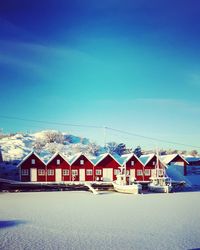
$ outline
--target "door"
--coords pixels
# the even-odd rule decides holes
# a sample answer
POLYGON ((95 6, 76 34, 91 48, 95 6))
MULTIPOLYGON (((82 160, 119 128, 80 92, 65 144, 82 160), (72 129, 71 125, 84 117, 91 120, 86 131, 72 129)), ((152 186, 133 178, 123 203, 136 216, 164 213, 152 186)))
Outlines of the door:
POLYGON ((111 168, 106 168, 104 169, 103 170, 103 181, 109 181, 107 182, 112 181, 113 181, 113 169, 111 168))
POLYGON ((79 180, 81 181, 85 181, 85 169, 80 169, 79 172, 79 180))
POLYGON ((62 180, 62 174, 61 169, 56 169, 56 174, 55 172, 56 176, 55 175, 56 182, 61 182, 62 180))
POLYGON ((135 179, 135 169, 131 169, 130 172, 130 181, 134 181, 135 179))
POLYGON ((31 168, 30 171, 30 178, 31 182, 36 182, 37 180, 37 169, 35 168, 31 168))

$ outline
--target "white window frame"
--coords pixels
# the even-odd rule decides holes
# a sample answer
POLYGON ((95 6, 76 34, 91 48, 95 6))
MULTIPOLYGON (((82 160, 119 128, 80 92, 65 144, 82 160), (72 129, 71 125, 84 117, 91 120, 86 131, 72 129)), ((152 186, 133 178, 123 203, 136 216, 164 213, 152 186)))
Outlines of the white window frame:
POLYGON ((54 169, 48 169, 47 174, 49 176, 54 176, 54 169))
POLYGON ((137 170, 137 176, 143 176, 143 171, 141 170, 137 170))
POLYGON ((130 175, 130 170, 126 170, 126 175, 130 175))
POLYGON ((152 165, 155 165, 155 161, 154 162, 153 160, 152 165))
POLYGON ((100 169, 96 169, 96 175, 100 175, 98 176, 102 175, 102 170, 100 169))
POLYGON ((38 176, 45 176, 45 170, 43 169, 38 169, 38 176))
POLYGON ((144 172, 145 177, 146 176, 150 176, 151 174, 151 170, 149 169, 145 169, 144 172))
POLYGON ((60 159, 57 159, 56 162, 57 165, 60 165, 60 159))
POLYGON ((93 170, 91 169, 87 169, 86 171, 86 175, 91 176, 93 175, 93 170))
POLYGON ((35 159, 31 159, 31 164, 34 165, 35 165, 35 159))
POLYGON ((158 169, 158 176, 160 176, 164 174, 164 173, 163 169, 158 169))
POLYGON ((21 169, 21 175, 24 176, 28 176, 29 174, 29 169, 21 169))
POLYGON ((72 176, 78 176, 78 170, 77 169, 73 169, 71 170, 72 176))
POLYGON ((69 170, 67 169, 63 169, 63 176, 69 176, 69 170))
POLYGON ((131 164, 132 167, 133 165, 134 167, 135 163, 132 159, 131 164))
POLYGON ((80 165, 84 165, 84 160, 82 160, 84 159, 80 160, 80 165))

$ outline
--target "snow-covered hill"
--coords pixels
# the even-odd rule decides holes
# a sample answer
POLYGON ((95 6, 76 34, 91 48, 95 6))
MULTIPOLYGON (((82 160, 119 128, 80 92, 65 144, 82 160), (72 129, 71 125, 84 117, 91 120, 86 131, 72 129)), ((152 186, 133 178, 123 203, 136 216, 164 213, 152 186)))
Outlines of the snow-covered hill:
POLYGON ((69 156, 81 152, 91 156, 101 154, 99 153, 104 153, 105 149, 95 144, 90 142, 89 139, 76 136, 64 133, 60 133, 56 131, 42 131, 32 134, 16 134, 12 136, 8 136, 0 139, 0 144, 2 157, 4 161, 19 161, 23 159, 28 153, 34 150, 45 160, 52 156, 53 152, 59 151, 63 153, 64 155, 69 156))

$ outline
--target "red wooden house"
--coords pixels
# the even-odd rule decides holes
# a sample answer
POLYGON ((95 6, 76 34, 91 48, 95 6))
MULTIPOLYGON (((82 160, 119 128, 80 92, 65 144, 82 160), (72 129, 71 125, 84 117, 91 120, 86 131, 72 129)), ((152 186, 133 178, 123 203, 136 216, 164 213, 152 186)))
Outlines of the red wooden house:
POLYGON ((46 165, 47 167, 47 182, 55 182, 70 181, 70 165, 69 163, 62 154, 59 153, 55 153, 47 163, 46 165))
POLYGON ((126 181, 130 182, 129 181, 131 182, 135 180, 138 181, 143 181, 144 164, 141 161, 134 153, 130 154, 121 156, 121 165, 126 167, 126 173, 128 177, 129 175, 129 180, 126 181))
POLYGON ((94 179, 94 165, 92 161, 83 154, 81 153, 77 155, 76 154, 73 158, 72 157, 70 161, 71 169, 71 181, 93 181, 94 179))
POLYGON ((94 166, 95 171, 94 176, 94 180, 101 181, 106 181, 110 182, 111 181, 116 180, 116 176, 120 171, 121 164, 120 163, 115 157, 108 153, 107 153, 100 156, 94 161, 95 167, 94 166))
POLYGON ((24 158, 22 162, 18 165, 20 173, 20 180, 24 182, 45 182, 46 180, 46 165, 35 152, 31 152, 24 158))
POLYGON ((160 160, 159 159, 158 164, 159 165, 157 168, 157 157, 156 154, 150 154, 148 155, 141 155, 140 158, 139 158, 144 165, 143 172, 139 171, 137 171, 136 178, 139 182, 148 182, 152 179, 149 178, 158 176, 162 177, 165 173, 166 165, 160 160), (159 168, 158 170, 158 174, 156 169, 159 168))
POLYGON ((163 163, 179 171, 184 175, 187 175, 187 165, 189 164, 187 160, 182 156, 179 154, 171 154, 169 155, 165 155, 161 156, 161 159, 163 163))

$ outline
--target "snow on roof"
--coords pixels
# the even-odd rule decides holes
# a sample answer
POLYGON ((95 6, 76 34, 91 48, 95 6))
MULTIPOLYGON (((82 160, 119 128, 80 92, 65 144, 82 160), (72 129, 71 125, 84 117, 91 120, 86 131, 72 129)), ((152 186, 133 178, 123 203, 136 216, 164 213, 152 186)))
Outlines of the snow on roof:
POLYGON ((147 155, 142 155, 139 157, 140 161, 144 164, 142 165, 146 165, 155 155, 156 154, 149 154, 147 155))
POLYGON ((121 161, 122 163, 120 164, 124 164, 128 162, 133 156, 143 165, 144 165, 142 161, 133 153, 129 153, 129 154, 122 155, 121 157, 121 161))
POLYGON ((130 154, 125 154, 120 157, 120 162, 122 165, 126 163, 134 154, 132 153, 128 153, 130 154))
POLYGON ((99 162, 105 157, 107 153, 103 153, 105 154, 102 154, 96 157, 94 157, 90 159, 93 163, 95 165, 99 162))
POLYGON ((168 164, 172 161, 174 161, 172 160, 176 158, 174 157, 180 156, 183 160, 184 161, 187 163, 188 163, 186 159, 182 156, 179 154, 170 154, 168 155, 164 155, 160 156, 161 159, 164 164, 168 164))
POLYGON ((113 155, 109 153, 105 153, 103 154, 96 158, 98 159, 94 160, 93 159, 93 163, 96 165, 102 161, 105 157, 109 156, 115 160, 119 165, 121 165, 119 157, 120 159, 120 156, 118 155, 114 155, 113 157, 113 155))
POLYGON ((18 167, 23 163, 33 154, 46 165, 45 163, 37 153, 33 151, 32 151, 27 155, 26 156, 17 166, 18 167))
POLYGON ((46 165, 47 165, 58 155, 59 155, 68 163, 69 163, 67 159, 64 155, 59 152, 55 152, 57 153, 53 154, 51 158, 47 161, 46 165))
POLYGON ((74 163, 82 154, 83 153, 78 153, 72 156, 68 157, 68 160, 70 164, 74 163))
POLYGON ((200 161, 200 158, 198 157, 186 157, 186 159, 185 157, 186 161, 191 162, 195 162, 200 161))
POLYGON ((163 163, 168 164, 179 154, 170 154, 168 155, 164 155, 160 156, 160 157, 163 162, 163 163))
POLYGON ((72 156, 73 157, 68 157, 68 161, 70 164, 71 165, 78 159, 79 159, 81 155, 82 157, 82 155, 88 159, 92 164, 94 164, 92 160, 90 159, 91 158, 82 153, 79 153, 72 156))

